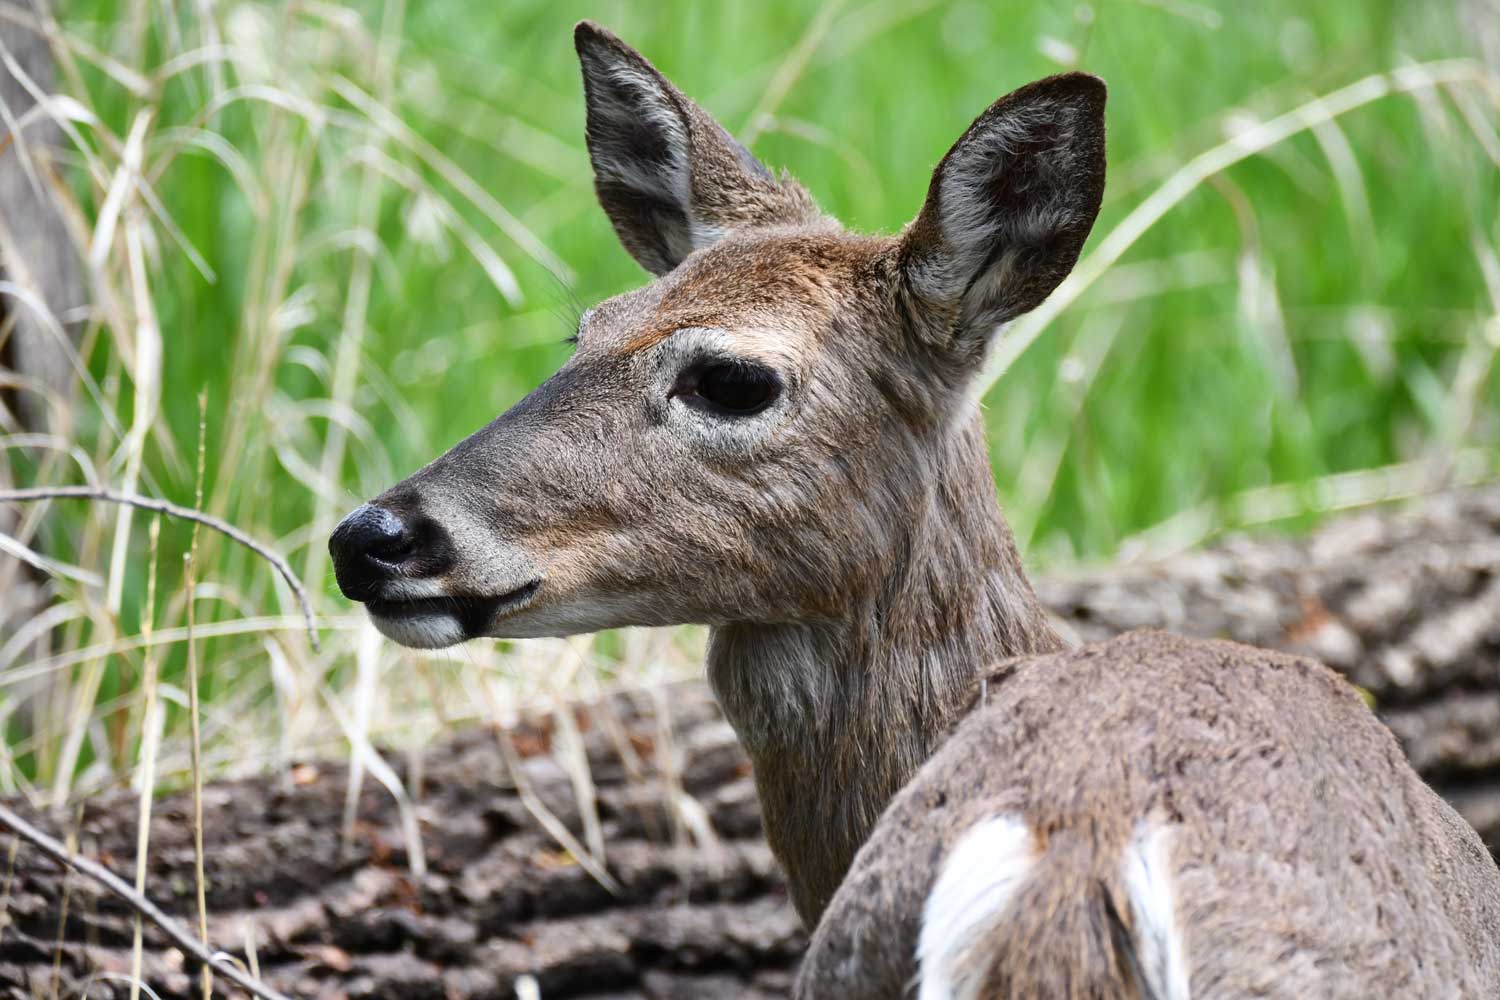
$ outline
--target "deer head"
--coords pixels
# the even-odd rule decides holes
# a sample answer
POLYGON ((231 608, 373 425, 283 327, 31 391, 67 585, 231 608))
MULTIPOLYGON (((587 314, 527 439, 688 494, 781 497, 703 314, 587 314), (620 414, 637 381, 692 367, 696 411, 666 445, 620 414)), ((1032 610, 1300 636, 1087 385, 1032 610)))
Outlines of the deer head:
POLYGON ((998 101, 974 122, 938 164, 917 219, 896 237, 851 234, 821 212, 796 181, 772 173, 638 53, 604 30, 585 21, 575 31, 587 102, 587 140, 599 199, 625 247, 655 280, 586 311, 571 361, 512 409, 341 522, 330 541, 340 588, 366 606, 380 630, 407 646, 438 647, 471 638, 561 635, 627 625, 778 623, 829 620, 857 595, 883 587, 912 541, 908 531, 962 462, 964 476, 989 481, 982 446, 963 436, 976 410, 966 391, 988 344, 1007 321, 1037 305, 1070 270, 1098 212, 1104 177, 1103 84, 1077 72, 1036 82, 998 101))

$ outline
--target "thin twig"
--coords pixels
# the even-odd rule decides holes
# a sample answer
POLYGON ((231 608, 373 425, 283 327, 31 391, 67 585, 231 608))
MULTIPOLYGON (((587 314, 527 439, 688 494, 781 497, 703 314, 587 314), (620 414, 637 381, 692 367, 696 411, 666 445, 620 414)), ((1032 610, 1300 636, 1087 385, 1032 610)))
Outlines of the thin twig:
POLYGON ((164 500, 102 488, 83 486, 64 486, 0 490, 0 503, 33 502, 56 499, 93 500, 127 505, 187 520, 213 529, 253 552, 271 565, 291 588, 300 606, 308 635, 314 651, 320 650, 313 613, 306 589, 283 557, 230 523, 196 509, 183 506, 164 500))
POLYGON ((56 862, 97 882, 158 927, 174 945, 204 965, 208 966, 238 987, 263 1000, 291 1000, 287 997, 246 974, 231 962, 211 951, 176 921, 103 865, 71 852, 60 842, 23 819, 4 804, 0 804, 0 825, 10 830, 56 862))
MULTIPOLYGON (((206 889, 203 837, 203 786, 202 782, 199 667, 192 633, 195 622, 196 592, 195 588, 196 560, 201 522, 194 522, 188 551, 184 557, 187 638, 186 642, 190 731, 190 759, 192 775, 193 834, 197 907, 200 939, 206 947, 208 943, 206 889)), ((200 415, 194 504, 198 509, 202 507, 204 474, 206 458, 206 392, 201 392, 198 399, 200 415)), ((212 970, 206 964, 201 971, 202 1000, 212 1000, 212 970)))

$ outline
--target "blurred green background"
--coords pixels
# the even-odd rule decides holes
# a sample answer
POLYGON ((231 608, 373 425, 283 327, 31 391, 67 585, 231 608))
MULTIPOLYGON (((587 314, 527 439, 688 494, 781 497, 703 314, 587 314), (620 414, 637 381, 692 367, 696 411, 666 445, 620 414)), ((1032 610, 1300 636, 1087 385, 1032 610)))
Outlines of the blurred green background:
MULTIPOLYGON (((585 15, 613 27, 737 134, 755 130, 755 152, 803 180, 827 208, 855 229, 892 232, 916 214, 936 159, 988 102, 1026 81, 1077 64, 1110 81, 1110 185, 1094 242, 1173 169, 1246 120, 1263 119, 1369 74, 1419 61, 1473 55, 1471 40, 1490 8, 1387 2, 1212 4, 1125 1, 1092 5, 1017 3, 508 3, 491 11, 429 0, 404 12, 388 107, 522 224, 572 272, 571 284, 537 262, 415 155, 385 150, 415 173, 418 192, 379 177, 376 264, 356 409, 370 436, 337 471, 352 500, 375 492, 502 411, 564 361, 577 308, 644 282, 592 199, 570 25, 585 15), (504 260, 524 297, 509 303, 433 208, 440 200, 504 260)), ((1447 91, 1385 100, 1234 168, 1169 214, 1127 254, 1131 270, 1056 324, 990 394, 998 484, 1044 551, 1093 556, 1186 506, 1261 485, 1416 458, 1449 430, 1445 403, 1456 355, 1495 312, 1479 257, 1500 242, 1500 172, 1447 91), (1045 484, 1018 482, 1035 447, 1063 451, 1045 484), (1108 358, 1074 356, 1089 324, 1111 324, 1108 358)), ((278 163, 252 159, 273 205, 258 219, 221 164, 183 157, 158 183, 168 207, 220 278, 207 283, 183 260, 167 261, 157 302, 165 340, 164 407, 177 439, 191 448, 200 387, 217 410, 236 394, 230 355, 249 305, 257 231, 295 208, 298 250, 284 290, 306 314, 285 345, 326 353, 341 332, 362 179, 354 135, 265 136, 264 109, 251 100, 229 109, 216 127, 253 159, 272 138, 312 161, 292 185, 307 202, 289 206, 278 163)), ((268 81, 356 114, 325 76, 367 85, 383 19, 378 5, 353 6, 347 34, 304 9, 231 5, 225 18, 229 43, 263 47, 268 81)), ((305 522, 311 501, 274 467, 247 492, 271 498, 276 535, 305 522)), ((163 119, 188 118, 206 88, 189 73, 163 92, 163 119)), ((325 389, 304 365, 277 364, 274 390, 298 400, 325 389)), ((1494 130, 1494 85, 1462 94, 1494 130)), ((99 92, 92 102, 123 136, 129 112, 99 92)), ((108 5, 69 4, 67 16, 111 21, 108 5)), ((225 426, 210 420, 210 455, 225 426)))
MULTIPOLYGON (((582 137, 583 106, 570 26, 590 16, 630 41, 773 166, 790 168, 829 210, 857 230, 894 232, 918 211, 933 165, 974 116, 999 95, 1040 76, 1079 66, 1108 80, 1110 175, 1104 208, 1084 258, 1186 163, 1291 111, 1319 115, 1322 98, 1360 81, 1399 91, 1333 116, 1195 184, 1025 350, 985 394, 996 482, 1032 564, 1046 568, 1115 555, 1122 545, 1179 546, 1245 522, 1306 520, 1322 510, 1456 477, 1493 475, 1500 430, 1495 352, 1500 342, 1500 10, 1494 2, 1107 0, 1091 4, 914 0, 609 3, 220 3, 205 20, 199 6, 64 0, 56 14, 72 49, 58 86, 99 117, 78 132, 108 176, 138 127, 144 169, 162 208, 131 198, 144 242, 140 265, 161 333, 160 416, 140 454, 144 489, 184 501, 192 498, 199 392, 207 392, 206 507, 288 551, 330 615, 345 615, 322 552, 332 521, 504 410, 563 362, 580 308, 645 281, 595 204, 582 137)), ((104 256, 122 301, 92 318, 87 361, 123 427, 144 403, 129 339, 144 302, 124 240, 104 256)), ((205 537, 204 575, 234 594, 202 614, 229 619, 292 606, 261 565, 205 537)), ((260 637, 214 640, 205 655, 229 665, 207 682, 208 695, 276 706, 260 637)), ((115 514, 58 509, 41 529, 46 551, 102 567, 115 514)), ((129 581, 111 636, 137 633, 146 568, 144 518, 130 536, 129 581)), ((76 433, 104 467, 122 465, 99 408, 80 396, 76 433)), ((65 165, 81 217, 96 223, 106 191, 80 151, 65 165)), ((280 654, 337 689, 349 655, 315 658, 284 628, 280 654)), ((103 665, 93 707, 127 697, 140 666, 129 651, 103 665)), ((163 531, 164 592, 173 592, 186 530, 163 531)), ((105 626, 90 612, 59 643, 86 649, 105 626)), ((58 766, 38 750, 19 770, 40 775, 58 766)), ((162 676, 178 676, 182 654, 172 647, 162 676)), ((622 646, 596 646, 621 671, 622 646)))

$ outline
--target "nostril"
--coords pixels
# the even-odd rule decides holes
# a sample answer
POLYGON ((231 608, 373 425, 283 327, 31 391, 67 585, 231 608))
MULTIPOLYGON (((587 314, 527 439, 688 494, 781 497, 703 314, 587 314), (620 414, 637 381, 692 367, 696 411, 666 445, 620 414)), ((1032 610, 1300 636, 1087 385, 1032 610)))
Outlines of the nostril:
POLYGON ((402 538, 398 541, 393 540, 387 555, 377 557, 400 567, 403 574, 413 577, 437 576, 450 571, 454 561, 453 547, 447 533, 433 519, 420 515, 405 520, 402 538))
POLYGON ((386 509, 366 504, 352 512, 338 525, 330 539, 330 546, 336 555, 355 556, 364 555, 376 550, 389 549, 403 543, 406 533, 402 520, 394 513, 386 509))
POLYGON ((392 511, 367 504, 350 513, 336 528, 329 540, 329 545, 340 580, 367 577, 373 571, 386 571, 410 555, 415 543, 414 534, 407 529, 402 519, 392 511))
POLYGON ((399 514, 389 509, 367 504, 352 512, 337 526, 329 541, 336 577, 345 595, 355 600, 367 600, 378 596, 384 583, 396 577, 416 578, 439 575, 451 567, 453 556, 447 534, 431 519, 418 513, 399 514))
POLYGON ((369 557, 391 565, 398 565, 414 555, 418 547, 417 533, 409 529, 398 519, 392 516, 393 524, 383 526, 384 530, 378 534, 373 534, 365 546, 365 555, 369 557))

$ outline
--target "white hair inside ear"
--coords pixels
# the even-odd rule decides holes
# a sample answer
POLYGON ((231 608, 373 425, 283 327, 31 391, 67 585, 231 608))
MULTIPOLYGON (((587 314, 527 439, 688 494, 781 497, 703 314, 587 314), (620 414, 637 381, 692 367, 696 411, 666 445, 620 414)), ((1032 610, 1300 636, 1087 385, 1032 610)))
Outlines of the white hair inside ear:
POLYGON ((1104 84, 1093 77, 1075 72, 1037 82, 999 100, 973 123, 935 169, 926 204, 906 235, 906 281, 910 290, 951 317, 960 331, 978 331, 983 342, 1004 322, 1038 305, 1071 268, 1094 222, 1102 196, 1104 172, 1104 84))
POLYGON ((584 80, 587 112, 586 137, 599 199, 626 248, 648 270, 659 275, 671 270, 687 256, 720 240, 735 229, 760 225, 808 223, 820 217, 811 199, 796 184, 776 178, 706 113, 680 92, 639 53, 599 26, 583 21, 574 33, 584 80))

